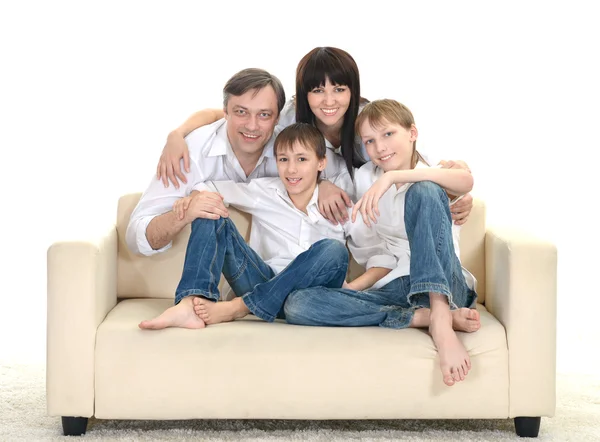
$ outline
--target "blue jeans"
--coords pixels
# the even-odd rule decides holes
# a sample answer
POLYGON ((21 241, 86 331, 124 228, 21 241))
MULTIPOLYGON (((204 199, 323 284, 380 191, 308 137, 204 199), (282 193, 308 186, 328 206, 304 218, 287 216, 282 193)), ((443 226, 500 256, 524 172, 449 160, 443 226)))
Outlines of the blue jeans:
POLYGON ((336 240, 324 239, 315 243, 306 251, 297 256, 283 271, 276 276, 273 271, 243 239, 233 222, 228 218, 213 220, 197 218, 192 224, 192 229, 187 248, 182 277, 176 290, 175 303, 179 303, 186 296, 200 296, 216 301, 221 297, 217 286, 222 272, 235 294, 242 297, 249 310, 258 317, 267 321, 273 321, 281 311, 286 298, 292 291, 315 286, 322 286, 328 288, 341 287, 347 271, 348 263, 348 253, 345 245, 336 240))
POLYGON ((429 292, 441 294, 447 297, 451 309, 474 306, 477 294, 467 286, 460 262, 455 252, 452 236, 452 222, 446 193, 436 184, 426 181, 413 184, 406 193, 404 218, 411 252, 410 275, 397 278, 381 288, 362 291, 316 287, 295 291, 289 295, 284 306, 284 311, 287 322, 302 325, 329 326, 367 326, 376 325, 393 328, 405 328, 410 326, 416 308, 430 307, 429 292))

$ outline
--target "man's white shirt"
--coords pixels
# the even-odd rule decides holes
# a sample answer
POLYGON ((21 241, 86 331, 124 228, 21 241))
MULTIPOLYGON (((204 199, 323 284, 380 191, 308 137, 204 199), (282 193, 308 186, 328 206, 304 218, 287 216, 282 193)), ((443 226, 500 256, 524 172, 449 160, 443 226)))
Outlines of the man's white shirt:
POLYGON ((214 123, 199 128, 190 133, 185 139, 188 146, 190 158, 190 173, 186 173, 187 183, 181 183, 178 190, 170 183, 166 189, 162 182, 153 177, 149 186, 142 196, 132 215, 127 229, 126 238, 127 244, 132 252, 149 256, 166 250, 171 247, 171 243, 160 249, 154 251, 146 238, 146 229, 153 218, 171 211, 174 203, 180 198, 189 195, 195 184, 210 180, 231 180, 237 182, 247 182, 255 178, 270 177, 278 177, 276 160, 273 155, 273 142, 278 132, 277 129, 264 148, 263 152, 251 174, 247 178, 233 151, 227 135, 227 123, 224 118, 214 123))
POLYGON ((255 179, 248 183, 238 183, 231 181, 218 181, 202 183, 195 186, 195 190, 218 192, 223 196, 224 202, 252 215, 252 224, 249 244, 276 274, 280 272, 300 254, 309 249, 311 245, 322 239, 335 239, 345 244, 346 233, 345 226, 333 225, 321 215, 318 209, 318 186, 316 187, 305 213, 295 207, 288 194, 282 181, 278 177, 255 179))

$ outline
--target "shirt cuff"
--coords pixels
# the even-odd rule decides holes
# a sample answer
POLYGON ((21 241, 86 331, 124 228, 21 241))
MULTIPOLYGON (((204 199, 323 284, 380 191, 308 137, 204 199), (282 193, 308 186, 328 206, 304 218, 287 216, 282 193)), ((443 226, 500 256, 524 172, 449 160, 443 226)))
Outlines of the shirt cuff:
POLYGON ((194 190, 198 191, 202 191, 215 192, 215 189, 210 187, 209 185, 204 182, 203 182, 195 184, 192 188, 192 192, 194 190))
POLYGON ((154 215, 140 220, 136 233, 136 243, 139 253, 146 256, 151 256, 156 254, 161 253, 167 250, 172 247, 172 242, 161 248, 156 250, 152 248, 147 239, 146 233, 149 223, 154 219, 154 215))
POLYGON ((379 267, 391 269, 395 269, 397 267, 397 263, 395 257, 388 255, 376 255, 369 258, 365 266, 366 270, 375 267, 379 267))

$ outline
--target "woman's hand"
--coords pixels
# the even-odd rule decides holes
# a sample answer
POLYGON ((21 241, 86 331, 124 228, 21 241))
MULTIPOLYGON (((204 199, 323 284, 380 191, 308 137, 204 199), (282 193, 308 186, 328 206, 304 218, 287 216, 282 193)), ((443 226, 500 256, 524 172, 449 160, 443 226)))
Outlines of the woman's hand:
POLYGON ((348 221, 348 214, 347 207, 352 207, 352 202, 347 193, 329 181, 324 180, 319 183, 318 204, 320 213, 329 221, 334 225, 343 224, 348 221))
POLYGON ((180 166, 180 161, 183 157, 185 172, 189 173, 190 169, 190 161, 188 148, 183 136, 175 130, 169 134, 157 167, 157 179, 162 180, 165 187, 169 187, 169 179, 178 190, 180 185, 178 179, 187 184, 187 180, 180 166))

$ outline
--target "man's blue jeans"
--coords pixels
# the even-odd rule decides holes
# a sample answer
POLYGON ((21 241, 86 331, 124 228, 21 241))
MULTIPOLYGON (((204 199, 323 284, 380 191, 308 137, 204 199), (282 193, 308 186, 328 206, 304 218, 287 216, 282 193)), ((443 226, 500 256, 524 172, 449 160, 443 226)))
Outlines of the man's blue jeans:
POLYGON ((336 240, 324 239, 315 243, 306 251, 297 256, 283 271, 276 276, 273 271, 243 239, 233 222, 228 218, 213 220, 197 218, 192 224, 192 229, 187 248, 182 277, 176 291, 175 304, 179 303, 186 296, 200 296, 216 301, 221 297, 217 286, 222 272, 235 294, 242 297, 249 310, 258 317, 267 321, 273 321, 281 311, 286 298, 292 291, 315 286, 334 288, 342 286, 348 267, 348 253, 345 245, 336 240))
POLYGON ((427 181, 413 184, 406 193, 404 218, 411 252, 410 275, 397 278, 381 288, 362 291, 316 287, 295 291, 288 296, 284 306, 284 311, 287 322, 302 325, 329 326, 366 326, 377 325, 393 328, 403 328, 408 327, 417 308, 430 307, 429 292, 446 295, 451 309, 474 306, 477 294, 467 286, 458 257, 455 252, 452 236, 452 222, 446 193, 437 184, 427 181))

